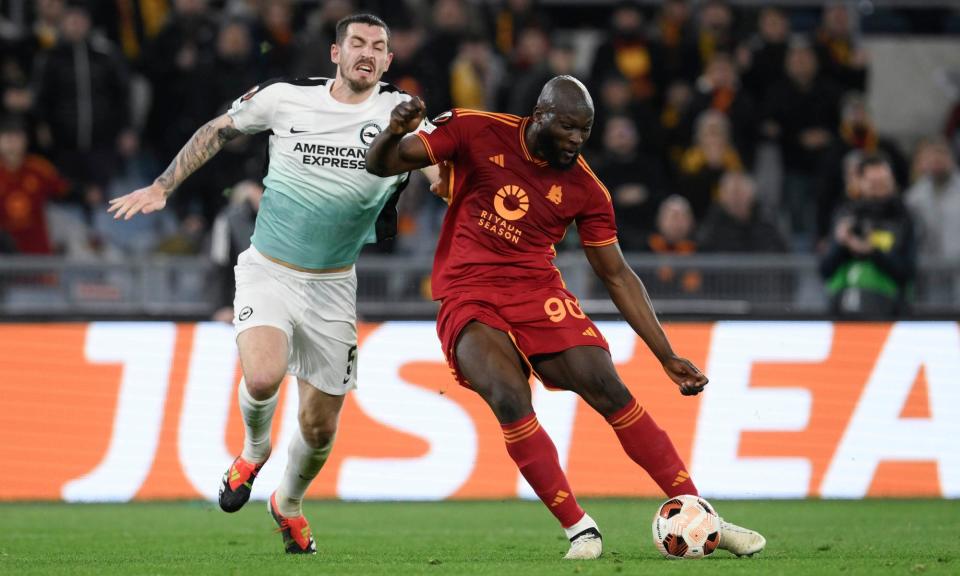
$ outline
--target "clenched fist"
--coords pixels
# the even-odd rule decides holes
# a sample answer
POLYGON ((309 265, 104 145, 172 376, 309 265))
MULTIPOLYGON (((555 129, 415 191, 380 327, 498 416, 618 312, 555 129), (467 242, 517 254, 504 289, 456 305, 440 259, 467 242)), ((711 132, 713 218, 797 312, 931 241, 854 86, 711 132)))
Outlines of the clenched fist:
POLYGON ((425 116, 426 110, 425 105, 419 97, 414 96, 410 101, 403 102, 395 107, 391 113, 390 123, 388 129, 392 134, 399 135, 404 135, 414 131, 420 124, 425 116))
POLYGON ((682 395, 689 396, 694 396, 700 393, 709 382, 708 378, 691 362, 687 359, 674 356, 663 362, 663 368, 668 375, 678 386, 682 395))

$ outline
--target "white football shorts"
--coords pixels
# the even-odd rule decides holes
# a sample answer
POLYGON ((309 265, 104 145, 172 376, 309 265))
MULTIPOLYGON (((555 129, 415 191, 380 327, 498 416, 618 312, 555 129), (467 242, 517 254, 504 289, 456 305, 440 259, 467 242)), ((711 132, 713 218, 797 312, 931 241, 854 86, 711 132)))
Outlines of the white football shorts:
POLYGON ((252 246, 239 255, 235 268, 236 290, 234 305, 234 324, 236 336, 253 327, 272 326, 286 333, 289 349, 288 372, 328 394, 340 396, 355 388, 357 379, 356 274, 355 268, 342 272, 319 274, 296 271, 271 261, 252 246))

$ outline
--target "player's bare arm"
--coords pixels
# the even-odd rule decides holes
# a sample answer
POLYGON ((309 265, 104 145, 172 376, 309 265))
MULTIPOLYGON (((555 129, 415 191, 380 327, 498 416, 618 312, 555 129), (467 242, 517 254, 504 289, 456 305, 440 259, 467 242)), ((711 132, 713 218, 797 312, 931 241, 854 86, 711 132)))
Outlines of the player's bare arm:
POLYGON ((109 212, 114 213, 114 218, 128 220, 138 213, 146 214, 163 209, 170 194, 189 176, 216 154, 227 142, 242 134, 235 127, 231 117, 225 114, 208 122, 195 132, 166 169, 151 185, 110 201, 109 212))
POLYGON ((366 153, 366 168, 368 172, 382 177, 393 176, 401 173, 424 168, 432 165, 428 152, 420 139, 410 134, 418 127, 424 118, 426 109, 422 99, 415 98, 397 105, 392 112, 388 129, 379 134, 366 153))
POLYGON ((647 292, 641 281, 625 261, 618 244, 616 243, 607 246, 597 247, 584 247, 587 258, 595 272, 604 283, 614 303, 625 319, 646 344, 661 363, 669 376, 679 386, 682 395, 695 395, 700 393, 708 382, 707 377, 690 361, 675 354, 658 320, 647 292))
POLYGON ((420 171, 427 179, 430 185, 431 192, 439 195, 439 191, 443 184, 443 180, 439 166, 435 165, 431 165, 421 169, 420 171))

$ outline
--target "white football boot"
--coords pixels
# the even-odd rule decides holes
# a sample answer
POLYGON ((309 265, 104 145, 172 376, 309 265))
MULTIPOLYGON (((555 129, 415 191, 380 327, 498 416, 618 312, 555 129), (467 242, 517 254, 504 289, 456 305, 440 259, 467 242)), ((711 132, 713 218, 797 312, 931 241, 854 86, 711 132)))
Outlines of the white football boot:
POLYGON ((591 560, 599 558, 602 554, 602 537, 595 521, 589 515, 585 514, 579 522, 568 528, 564 528, 565 532, 571 543, 570 548, 564 558, 572 560, 591 560))
POLYGON ((726 550, 739 557, 744 556, 752 556, 765 548, 766 540, 762 535, 755 531, 735 525, 726 521, 721 518, 721 528, 719 548, 726 550))

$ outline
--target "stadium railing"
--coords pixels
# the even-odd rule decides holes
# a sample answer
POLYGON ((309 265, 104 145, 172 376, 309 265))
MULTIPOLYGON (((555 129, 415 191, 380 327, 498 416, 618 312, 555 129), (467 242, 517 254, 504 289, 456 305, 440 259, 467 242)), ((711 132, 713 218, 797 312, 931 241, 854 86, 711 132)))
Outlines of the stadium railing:
MULTIPOLYGON (((173 317, 203 320, 217 309, 222 279, 212 262, 203 257, 162 257, 130 262, 90 262, 51 257, 0 257, 0 314, 4 319, 137 318, 173 317)), ((828 304, 814 255, 703 255, 668 257, 646 254, 627 254, 627 261, 643 280, 660 314, 676 317, 766 317, 801 318, 826 316, 828 304)), ((358 310, 362 318, 375 319, 429 318, 436 314, 436 304, 429 299, 429 276, 433 260, 427 256, 363 255, 358 265, 358 310)), ((960 263, 925 259, 920 262, 918 277, 913 287, 913 314, 923 317, 960 315, 960 263)), ((581 252, 561 253, 555 261, 570 289, 580 298, 584 311, 600 317, 617 313, 615 308, 581 252)))
POLYGON ((217 304, 216 297, 219 281, 216 268, 207 258, 189 257, 155 257, 150 259, 113 262, 74 260, 55 257, 8 256, 0 258, 0 312, 5 318, 128 317, 178 316, 199 318, 209 316, 217 304))

